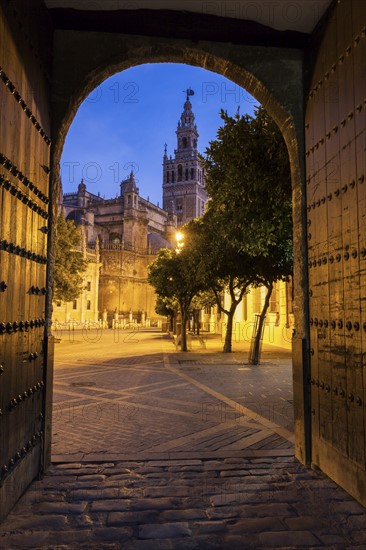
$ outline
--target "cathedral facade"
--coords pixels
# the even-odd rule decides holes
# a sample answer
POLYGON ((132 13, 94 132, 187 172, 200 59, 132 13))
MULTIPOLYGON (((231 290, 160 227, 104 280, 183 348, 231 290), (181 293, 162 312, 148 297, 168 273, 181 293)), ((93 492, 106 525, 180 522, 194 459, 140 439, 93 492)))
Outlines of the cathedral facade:
POLYGON ((105 199, 88 191, 84 181, 80 183, 76 192, 63 194, 60 201, 62 210, 66 218, 81 226, 84 238, 84 246, 90 258, 96 253, 92 261, 100 266, 99 270, 88 270, 86 288, 100 289, 91 297, 82 295, 71 304, 54 303, 54 319, 60 322, 82 324, 88 320, 96 322, 101 320, 111 326, 117 323, 121 326, 137 323, 145 326, 162 322, 155 312, 155 291, 147 282, 148 266, 156 257, 160 249, 174 247, 177 227, 202 214, 207 200, 204 184, 204 172, 197 150, 198 132, 189 96, 194 93, 187 89, 187 97, 176 131, 178 143, 174 158, 168 158, 166 146, 163 164, 163 209, 140 196, 133 172, 126 180, 121 182, 118 197, 111 199, 105 199), (84 311, 86 303, 93 313, 84 311))

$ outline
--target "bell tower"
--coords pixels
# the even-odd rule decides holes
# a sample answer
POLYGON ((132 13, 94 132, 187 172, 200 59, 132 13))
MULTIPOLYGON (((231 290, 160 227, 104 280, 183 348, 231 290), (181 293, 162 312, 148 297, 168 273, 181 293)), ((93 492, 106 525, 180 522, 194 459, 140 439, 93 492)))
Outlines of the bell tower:
POLYGON ((198 155, 197 145, 199 136, 190 98, 195 92, 190 88, 185 91, 186 99, 181 116, 178 122, 176 133, 177 137, 177 148, 174 152, 174 157, 168 157, 166 144, 163 159, 163 208, 168 211, 175 211, 177 218, 177 225, 180 226, 194 218, 199 217, 203 214, 207 200, 207 194, 204 187, 204 170, 198 155))

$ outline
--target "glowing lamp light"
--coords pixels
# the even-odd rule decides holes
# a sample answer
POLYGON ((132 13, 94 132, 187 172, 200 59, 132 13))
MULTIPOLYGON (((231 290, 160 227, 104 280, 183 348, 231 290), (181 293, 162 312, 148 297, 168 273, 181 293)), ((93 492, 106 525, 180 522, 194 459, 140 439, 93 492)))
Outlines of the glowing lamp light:
POLYGON ((176 238, 177 245, 176 248, 176 252, 179 253, 182 249, 184 245, 184 234, 181 232, 177 232, 175 236, 176 238))

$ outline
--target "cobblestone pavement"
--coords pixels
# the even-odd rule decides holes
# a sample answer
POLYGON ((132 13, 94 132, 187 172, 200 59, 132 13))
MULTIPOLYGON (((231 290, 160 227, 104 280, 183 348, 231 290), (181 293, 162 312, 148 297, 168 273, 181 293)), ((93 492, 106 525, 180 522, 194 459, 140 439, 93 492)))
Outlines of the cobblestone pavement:
POLYGON ((192 340, 190 353, 186 354, 176 352, 170 340, 156 334, 127 335, 130 343, 118 341, 111 331, 98 341, 85 343, 79 333, 71 343, 63 340, 59 346, 55 380, 54 462, 44 479, 35 482, 0 528, 0 549, 33 548, 62 550, 83 549, 163 550, 168 549, 303 549, 307 548, 350 549, 366 549, 366 510, 321 473, 305 468, 293 458, 291 403, 291 366, 289 355, 273 348, 264 353, 263 364, 255 369, 245 364, 246 353, 238 350, 229 355, 220 353, 220 342, 192 340))

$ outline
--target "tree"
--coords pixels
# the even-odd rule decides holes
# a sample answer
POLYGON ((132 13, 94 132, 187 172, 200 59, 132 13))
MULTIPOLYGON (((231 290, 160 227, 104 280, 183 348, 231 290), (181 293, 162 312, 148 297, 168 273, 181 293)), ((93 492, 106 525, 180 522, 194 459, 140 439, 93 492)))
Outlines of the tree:
POLYGON ((279 129, 263 108, 256 109, 255 118, 248 115, 231 117, 222 110, 221 114, 224 124, 218 131, 217 139, 209 144, 204 162, 206 173, 206 188, 210 197, 208 211, 219 221, 223 240, 247 258, 251 258, 257 276, 256 285, 262 284, 266 286, 267 293, 256 336, 255 350, 259 350, 260 338, 274 283, 278 280, 287 278, 292 272, 292 216, 290 167, 286 145, 279 129))
POLYGON ((155 312, 159 315, 166 316, 169 321, 169 330, 173 330, 173 320, 176 315, 176 311, 178 306, 176 300, 164 297, 158 296, 156 301, 155 308, 155 312))
POLYGON ((193 318, 193 325, 192 329, 193 333, 199 335, 200 333, 200 323, 199 319, 200 313, 203 309, 212 307, 216 302, 216 298, 214 294, 210 288, 209 290, 201 291, 193 298, 190 309, 190 312, 193 318))
POLYGON ((224 124, 218 129, 217 140, 210 142, 204 161, 206 172, 206 188, 210 197, 209 208, 220 214, 228 239, 251 256, 263 255, 268 256, 272 246, 277 246, 279 241, 292 242, 291 182, 289 160, 286 145, 279 129, 263 108, 256 109, 255 118, 248 115, 231 117, 222 110, 221 114, 224 124))
POLYGON ((200 266, 193 254, 188 252, 188 250, 185 246, 180 250, 161 249, 156 259, 149 265, 148 279, 149 283, 154 287, 158 297, 172 299, 178 302, 182 319, 181 346, 182 351, 187 351, 187 342, 186 333, 189 310, 193 298, 203 287, 202 279, 200 271, 200 266))
POLYGON ((68 302, 77 298, 83 290, 83 275, 87 267, 87 261, 85 260, 81 251, 76 249, 80 247, 82 238, 81 229, 75 225, 73 221, 66 220, 62 212, 57 219, 56 228, 55 251, 54 282, 53 294, 54 298, 60 300, 68 302))
POLYGON ((219 310, 227 316, 227 324, 223 351, 228 353, 232 351, 232 337, 233 319, 237 308, 251 285, 257 284, 262 281, 258 279, 255 263, 249 255, 239 250, 232 241, 227 238, 220 215, 209 209, 202 218, 191 221, 185 228, 190 244, 201 251, 200 259, 201 265, 201 271, 204 275, 205 287, 212 292, 219 310), (224 306, 221 298, 226 289, 230 297, 230 305, 227 310, 224 306))

